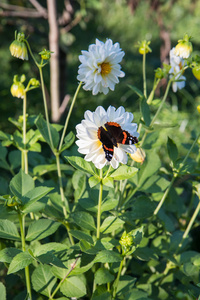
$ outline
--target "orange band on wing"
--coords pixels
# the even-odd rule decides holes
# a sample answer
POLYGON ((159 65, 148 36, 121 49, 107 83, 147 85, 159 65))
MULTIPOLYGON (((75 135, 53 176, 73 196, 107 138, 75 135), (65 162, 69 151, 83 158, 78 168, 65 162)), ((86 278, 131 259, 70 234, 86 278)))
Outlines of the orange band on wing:
POLYGON ((127 138, 127 134, 124 130, 123 133, 124 137, 121 143, 124 144, 126 143, 127 138))
POLYGON ((109 148, 104 145, 103 144, 103 148, 108 151, 113 152, 114 151, 113 148, 109 148))

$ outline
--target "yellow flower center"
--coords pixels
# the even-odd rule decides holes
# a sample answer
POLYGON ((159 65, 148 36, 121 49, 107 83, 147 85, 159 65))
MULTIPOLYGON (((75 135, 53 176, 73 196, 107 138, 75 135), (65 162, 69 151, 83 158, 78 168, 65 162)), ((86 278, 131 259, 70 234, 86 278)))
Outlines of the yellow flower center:
POLYGON ((102 63, 101 66, 101 74, 102 76, 107 75, 111 72, 111 65, 108 63, 102 63))

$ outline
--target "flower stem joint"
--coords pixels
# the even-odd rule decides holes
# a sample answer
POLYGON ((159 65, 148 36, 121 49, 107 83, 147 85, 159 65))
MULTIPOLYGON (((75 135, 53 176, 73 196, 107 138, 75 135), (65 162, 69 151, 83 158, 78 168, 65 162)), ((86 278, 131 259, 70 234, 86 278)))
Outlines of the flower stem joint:
POLYGON ((12 56, 13 56, 20 59, 24 60, 28 60, 28 52, 25 40, 26 40, 25 37, 24 33, 19 33, 15 32, 15 39, 11 44, 9 48, 12 56))

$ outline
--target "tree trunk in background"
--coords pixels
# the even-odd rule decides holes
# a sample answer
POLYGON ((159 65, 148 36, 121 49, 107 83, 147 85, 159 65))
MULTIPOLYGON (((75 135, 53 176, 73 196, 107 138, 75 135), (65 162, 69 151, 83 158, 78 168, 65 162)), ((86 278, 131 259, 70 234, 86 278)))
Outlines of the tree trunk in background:
POLYGON ((48 15, 49 29, 49 45, 50 51, 52 51, 53 52, 51 56, 50 63, 50 88, 51 110, 51 120, 54 122, 58 122, 60 118, 60 114, 59 110, 60 104, 59 81, 59 30, 58 26, 57 17, 56 0, 47 0, 48 15))

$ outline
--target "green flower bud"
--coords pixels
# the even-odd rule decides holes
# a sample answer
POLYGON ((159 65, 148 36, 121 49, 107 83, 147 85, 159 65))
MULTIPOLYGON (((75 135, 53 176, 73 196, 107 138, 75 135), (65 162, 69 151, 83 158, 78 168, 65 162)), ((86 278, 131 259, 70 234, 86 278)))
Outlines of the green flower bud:
POLYGON ((146 54, 150 52, 152 52, 152 50, 149 46, 151 42, 149 41, 144 40, 140 42, 138 42, 138 44, 139 45, 135 46, 139 48, 139 53, 143 55, 143 54, 147 53, 146 54))
POLYGON ((25 36, 24 35, 23 33, 18 33, 15 38, 15 39, 11 44, 9 48, 12 56, 16 57, 23 60, 28 60, 28 52, 26 44, 24 41, 25 36))
POLYGON ((13 81, 13 83, 11 87, 11 90, 10 90, 13 97, 21 98, 23 99, 24 97, 25 87, 22 82, 24 81, 25 75, 23 75, 22 74, 21 79, 22 80, 18 81, 18 77, 19 76, 15 75, 13 81))
POLYGON ((40 57, 44 60, 49 60, 51 57, 51 53, 53 53, 53 52, 49 50, 44 49, 38 54, 42 56, 40 57))

